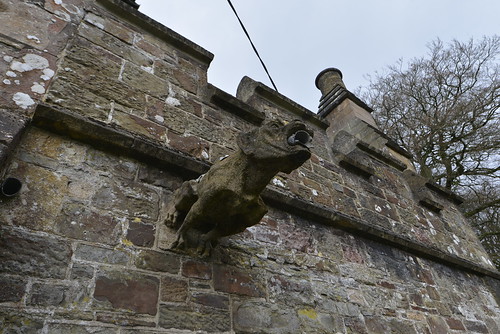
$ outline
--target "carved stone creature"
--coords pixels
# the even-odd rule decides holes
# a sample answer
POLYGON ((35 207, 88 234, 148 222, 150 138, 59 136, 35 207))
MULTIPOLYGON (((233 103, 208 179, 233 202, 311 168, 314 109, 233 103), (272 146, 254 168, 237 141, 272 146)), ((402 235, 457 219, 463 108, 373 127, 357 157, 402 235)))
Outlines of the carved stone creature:
POLYGON ((247 133, 240 134, 237 139, 239 151, 215 163, 208 172, 195 180, 186 181, 173 193, 173 197, 168 206, 165 224, 178 229, 176 239, 170 247, 174 249, 195 249, 200 254, 207 257, 219 238, 239 233, 258 223, 268 211, 260 195, 272 178, 279 172, 289 173, 303 164, 311 155, 308 145, 314 133, 301 122, 297 120, 286 124, 280 121, 271 121, 256 129, 247 133))

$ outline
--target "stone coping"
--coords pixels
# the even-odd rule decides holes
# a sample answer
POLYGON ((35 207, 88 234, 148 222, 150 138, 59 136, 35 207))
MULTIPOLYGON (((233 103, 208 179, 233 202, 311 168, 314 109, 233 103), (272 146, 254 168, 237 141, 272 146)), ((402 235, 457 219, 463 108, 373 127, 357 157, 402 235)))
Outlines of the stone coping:
POLYGON ((97 2, 101 4, 111 12, 149 32, 162 39, 169 44, 199 60, 207 66, 210 64, 214 57, 214 55, 197 44, 187 39, 174 31, 137 10, 121 0, 97 0, 97 2))
MULTIPOLYGON (((147 163, 166 168, 174 168, 178 171, 187 179, 196 177, 204 173, 209 169, 210 165, 205 162, 163 146, 146 139, 140 138, 123 130, 112 127, 108 124, 89 119, 66 110, 58 109, 48 105, 40 104, 36 109, 32 121, 32 125, 94 146, 98 149, 110 151, 116 154, 129 156, 147 163)), ((416 255, 449 265, 456 266, 464 270, 500 280, 500 273, 480 266, 474 263, 420 243, 376 226, 370 225, 355 217, 350 216, 329 208, 285 193, 269 185, 262 195, 266 203, 272 206, 283 209, 290 213, 312 220, 316 222, 337 228, 402 249, 416 255)))
POLYGON ((320 119, 316 114, 283 95, 260 82, 258 82, 246 76, 241 80, 237 90, 237 98, 242 100, 243 102, 247 102, 255 94, 298 116, 301 120, 306 121, 319 127, 325 129, 329 127, 329 123, 325 120, 320 119))
POLYGON ((229 112, 247 121, 256 125, 262 124, 266 117, 265 113, 259 111, 254 108, 222 90, 208 83, 207 95, 207 99, 224 110, 229 112))

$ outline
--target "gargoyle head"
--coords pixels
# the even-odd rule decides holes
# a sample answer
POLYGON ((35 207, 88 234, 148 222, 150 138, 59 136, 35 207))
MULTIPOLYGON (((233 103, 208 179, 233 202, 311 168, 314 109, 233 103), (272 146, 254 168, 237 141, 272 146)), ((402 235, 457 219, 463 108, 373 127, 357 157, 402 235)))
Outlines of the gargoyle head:
POLYGON ((297 120, 287 123, 281 121, 273 120, 267 122, 260 127, 252 131, 240 135, 237 139, 238 145, 245 155, 253 159, 261 161, 270 166, 274 167, 279 171, 289 173, 303 164, 311 155, 309 145, 313 136, 313 132, 302 122, 297 120))

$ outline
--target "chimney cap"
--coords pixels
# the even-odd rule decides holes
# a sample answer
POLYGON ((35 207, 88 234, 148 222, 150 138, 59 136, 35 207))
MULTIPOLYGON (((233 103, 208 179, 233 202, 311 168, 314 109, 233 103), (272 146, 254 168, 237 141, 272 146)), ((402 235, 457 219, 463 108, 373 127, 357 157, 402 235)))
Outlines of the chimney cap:
POLYGON ((343 75, 341 71, 337 68, 331 67, 332 68, 328 68, 320 72, 317 76, 315 80, 315 84, 318 89, 320 89, 319 85, 319 81, 320 79, 325 73, 330 72, 337 72, 340 77, 340 79, 343 79, 343 75))

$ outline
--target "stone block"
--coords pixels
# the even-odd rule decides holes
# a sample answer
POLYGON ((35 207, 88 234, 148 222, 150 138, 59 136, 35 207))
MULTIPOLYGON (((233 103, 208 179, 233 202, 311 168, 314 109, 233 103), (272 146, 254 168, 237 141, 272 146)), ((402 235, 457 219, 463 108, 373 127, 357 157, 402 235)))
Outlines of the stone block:
POLYGON ((18 275, 62 279, 65 277, 67 269, 71 259, 72 253, 70 245, 65 242, 46 235, 40 236, 20 231, 5 230, 0 230, 0 272, 18 275))
POLYGON ((159 252, 153 251, 141 251, 137 256, 135 263, 136 267, 140 269, 151 271, 160 272, 164 272, 172 274, 178 274, 180 267, 180 258, 176 254, 159 252))
POLYGON ((10 200, 2 203, 2 209, 0 212, 0 220, 2 221, 36 230, 47 231, 52 231, 55 220, 61 209, 64 196, 60 195, 67 192, 69 178, 56 172, 37 166, 17 161, 10 170, 10 175, 19 179, 23 183, 23 187, 18 195, 10 200))
POLYGON ((231 330, 231 324, 230 315, 227 311, 204 307, 197 307, 167 305, 163 306, 160 306, 159 326, 163 328, 172 329, 196 331, 204 331, 210 333, 216 333, 227 332, 231 330))
POLYGON ((214 308, 225 310, 229 310, 229 299, 227 296, 201 292, 193 292, 191 298, 194 303, 214 308))
POLYGON ((128 231, 127 229, 126 239, 133 243, 134 245, 142 247, 151 247, 154 245, 155 237, 156 226, 152 224, 143 223, 142 221, 133 221, 129 222, 128 231))
POLYGON ((88 287, 83 284, 79 283, 71 285, 66 285, 50 283, 34 283, 33 284, 30 290, 30 294, 26 302, 28 305, 40 307, 67 307, 71 306, 73 308, 78 307, 82 308, 88 306, 90 299, 90 295, 88 287))
POLYGON ((85 21, 95 26, 100 29, 101 29, 118 38, 124 42, 131 45, 134 39, 135 34, 134 31, 122 24, 107 17, 106 18, 102 17, 90 12, 84 18, 85 21))
POLYGON ((466 330, 465 326, 463 325, 462 321, 459 320, 454 318, 446 318, 446 322, 449 328, 453 330, 464 331, 466 330))
MULTIPOLYGON (((115 155, 110 154, 109 152, 93 149, 89 149, 86 155, 84 164, 89 167, 93 171, 98 173, 101 175, 111 175, 115 178, 130 181, 134 180, 139 167, 136 161, 128 159, 115 155)), ((88 181, 98 183, 98 180, 91 179, 88 181)))
POLYGON ((158 218, 159 212, 159 196, 157 192, 139 183, 124 181, 114 180, 108 183, 104 183, 94 196, 91 202, 96 206, 104 210, 108 210, 120 214, 124 214, 130 217, 137 217, 154 221, 158 218))
POLYGON ((56 219, 56 223, 54 229, 56 233, 72 238, 80 240, 90 241, 112 245, 117 245, 121 232, 121 225, 117 219, 113 216, 93 210, 84 204, 73 202, 63 204, 63 208, 60 214, 56 219))
POLYGON ((466 320, 465 323, 465 325, 468 331, 476 333, 490 333, 490 332, 484 322, 480 321, 466 320))
POLYGON ((200 159, 208 160, 209 156, 210 148, 209 144, 205 141, 195 136, 186 135, 184 136, 179 135, 173 132, 168 132, 167 136, 168 144, 173 149, 181 151, 200 159))
POLYGON ((304 279, 283 276, 281 275, 274 275, 269 279, 268 284, 269 297, 273 302, 277 302, 288 305, 313 305, 315 299, 312 286, 308 280, 304 279))
POLYGON ((157 307, 160 283, 158 278, 130 271, 114 271, 101 269, 96 276, 94 296, 95 301, 93 306, 99 309, 103 308, 118 311, 130 311, 141 314, 146 314, 155 315, 157 312, 157 307))
POLYGON ((182 275, 189 278, 195 278, 199 279, 208 280, 212 278, 212 268, 210 264, 205 263, 191 260, 188 260, 182 263, 182 275))
POLYGON ((169 171, 165 170, 158 169, 151 166, 141 167, 139 169, 138 179, 142 182, 144 182, 155 186, 159 186, 167 189, 168 190, 173 191, 180 187, 183 181, 179 176, 169 171))
POLYGON ((253 297, 265 297, 265 292, 262 283, 253 275, 247 272, 226 266, 216 265, 213 270, 214 288, 217 291, 253 297))
POLYGON ((148 315, 142 315, 126 314, 110 312, 101 312, 97 311, 95 317, 97 321, 105 323, 109 323, 117 325, 122 328, 126 326, 129 327, 135 326, 146 327, 156 327, 155 319, 148 315))
POLYGON ((22 334, 36 334, 41 333, 44 325, 44 319, 41 318, 34 315, 30 315, 22 313, 17 310, 13 311, 3 310, 0 313, 0 328, 3 333, 22 334))
MULTIPOLYGON (((281 241, 284 247, 288 249, 293 249, 297 250, 301 252, 310 252, 314 250, 313 241, 312 237, 310 232, 304 229, 303 230, 299 224, 284 223, 279 225, 279 232, 281 241)), ((300 218, 295 218, 298 220, 300 218)))
POLYGON ((93 262, 100 263, 112 264, 125 265, 129 262, 130 255, 122 250, 109 249, 100 247, 98 247, 91 245, 81 244, 76 247, 75 253, 75 259, 93 262))
POLYGON ((179 279, 167 276, 161 277, 160 301, 163 302, 186 302, 188 295, 188 284, 186 280, 179 279))
POLYGON ((127 43, 116 37, 107 33, 93 25, 82 23, 78 29, 78 34, 106 50, 121 58, 123 58, 137 65, 147 68, 152 66, 153 60, 148 56, 141 52, 137 49, 129 46, 127 43))
POLYGON ((87 280, 91 279, 94 275, 94 268, 89 264, 85 264, 73 263, 72 267, 71 268, 70 278, 74 280, 87 280))
POLYGON ((151 73, 148 69, 152 64, 148 67, 142 66, 138 66, 130 62, 126 62, 121 77, 123 82, 135 91, 139 91, 151 96, 164 100, 166 99, 169 93, 169 84, 167 81, 163 80, 151 73))
POLYGON ((248 333, 300 333, 300 321, 295 311, 279 304, 269 304, 259 301, 250 301, 234 302, 232 307, 233 313, 234 330, 237 332, 248 333))
POLYGON ((134 115, 122 112, 115 110, 112 115, 112 119, 111 123, 116 125, 121 128, 136 135, 151 139, 160 142, 164 142, 166 138, 166 128, 148 120, 134 115))
POLYGON ((7 302, 20 302, 25 293, 26 285, 26 280, 20 277, 12 276, 0 276, 0 303, 7 302))
POLYGON ((117 334, 119 329, 110 327, 98 326, 94 326, 75 324, 52 323, 48 325, 48 333, 53 334, 117 334))
POLYGON ((429 326, 430 332, 433 334, 444 334, 448 333, 448 328, 447 324, 444 319, 438 316, 432 316, 432 315, 427 317, 427 322, 429 326))

